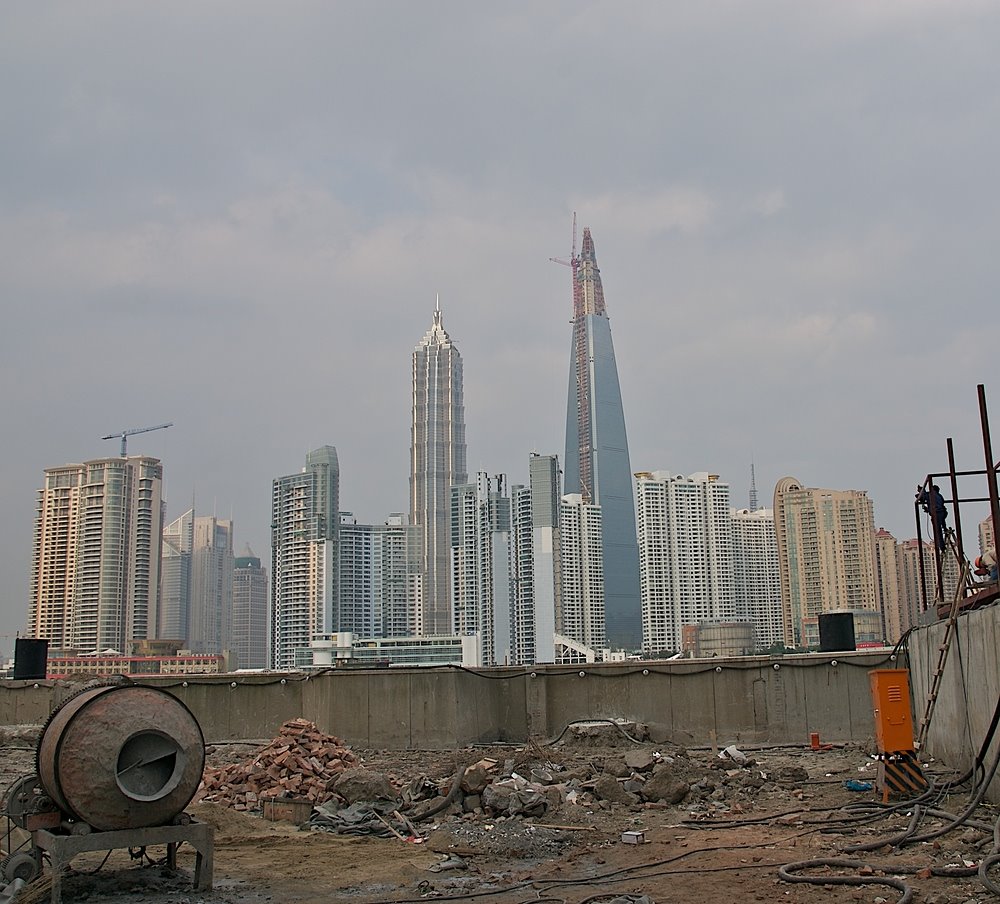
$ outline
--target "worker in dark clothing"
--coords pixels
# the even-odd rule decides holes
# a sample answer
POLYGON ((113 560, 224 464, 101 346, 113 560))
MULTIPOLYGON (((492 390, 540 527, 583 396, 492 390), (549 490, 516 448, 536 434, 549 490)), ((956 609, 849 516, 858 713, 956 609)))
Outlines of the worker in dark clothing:
POLYGON ((938 485, 933 485, 929 493, 921 487, 917 495, 918 501, 931 516, 935 534, 935 545, 938 550, 943 550, 945 547, 947 511, 946 506, 938 485))

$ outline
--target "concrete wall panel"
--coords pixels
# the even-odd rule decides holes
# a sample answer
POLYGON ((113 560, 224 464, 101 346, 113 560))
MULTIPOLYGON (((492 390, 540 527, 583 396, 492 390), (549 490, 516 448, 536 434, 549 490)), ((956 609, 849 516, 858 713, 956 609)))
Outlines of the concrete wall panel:
POLYGON ((463 674, 456 671, 425 671, 415 670, 408 675, 409 683, 407 694, 410 706, 409 719, 410 731, 408 747, 414 749, 448 749, 458 746, 458 734, 466 728, 460 721, 457 704, 456 679, 463 674))
MULTIPOLYGON (((273 737, 285 720, 301 716, 355 746, 394 749, 450 749, 468 744, 552 739, 574 720, 625 719, 646 723, 655 741, 673 740, 689 746, 730 743, 808 743, 810 731, 818 731, 825 741, 862 741, 873 735, 867 670, 889 664, 885 652, 851 654, 625 663, 571 667, 553 665, 489 670, 435 669, 336 670, 318 674, 193 676, 184 688, 176 678, 147 681, 172 691, 192 709, 209 741, 273 737)), ((6 682, 0 685, 0 725, 45 721, 52 706, 81 686, 57 682, 6 682)), ((971 634, 963 635, 962 649, 981 660, 996 646, 1000 625, 987 620, 971 634)), ((993 660, 973 666, 993 697, 973 725, 988 724, 1000 678, 993 660)), ((945 692, 948 711, 965 698, 960 686, 945 692)), ((926 650, 930 644, 915 636, 912 650, 926 650)))
POLYGON ((353 746, 366 747, 370 746, 369 680, 367 672, 345 672, 336 682, 324 680, 324 676, 302 683, 302 710, 325 733, 338 737, 353 746))
MULTIPOLYGON (((370 672, 365 675, 369 683, 368 694, 367 742, 365 746, 401 750, 412 749, 413 745, 411 730, 410 670, 390 669, 376 673, 370 672)), ((332 674, 323 678, 336 683, 340 676, 332 674)), ((344 712, 346 719, 352 714, 344 712)))
MULTIPOLYGON (((956 770, 965 770, 971 766, 986 736, 1000 693, 1000 607, 992 606, 959 615, 950 645, 925 746, 926 752, 956 770)), ((907 643, 915 724, 922 717, 945 635, 945 622, 939 622, 913 631, 907 643)), ((1000 778, 995 778, 988 793, 991 800, 1000 803, 1000 778)), ((1000 738, 994 738, 986 758, 986 765, 990 765, 1000 745, 1000 738)))

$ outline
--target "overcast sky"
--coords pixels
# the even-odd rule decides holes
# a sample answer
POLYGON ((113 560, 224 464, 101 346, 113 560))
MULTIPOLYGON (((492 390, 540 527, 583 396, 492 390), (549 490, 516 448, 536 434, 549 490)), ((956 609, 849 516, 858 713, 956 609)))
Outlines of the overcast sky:
POLYGON ((634 470, 718 473, 731 484, 734 505, 746 506, 751 460, 762 502, 784 474, 810 485, 869 490, 878 522, 902 538, 914 535, 912 492, 925 473, 946 468, 946 437, 954 436, 960 468, 984 467, 975 384, 985 383, 1000 438, 997 324, 1000 128, 1000 5, 988 2, 909 0, 814 2, 298 2, 7 3, 0 10, 0 367, 4 450, 0 484, 0 632, 25 626, 36 493, 45 467, 118 453, 107 432, 172 421, 173 428, 132 438, 128 450, 163 459, 169 519, 190 507, 235 518, 236 542, 269 560, 270 481, 301 468, 307 450, 328 442, 340 452, 342 507, 369 521, 408 507, 410 357, 440 295, 445 324, 464 357, 469 466, 526 480, 528 452, 563 453, 571 307, 569 271, 547 260, 570 252, 572 211, 593 231, 615 342, 634 470))

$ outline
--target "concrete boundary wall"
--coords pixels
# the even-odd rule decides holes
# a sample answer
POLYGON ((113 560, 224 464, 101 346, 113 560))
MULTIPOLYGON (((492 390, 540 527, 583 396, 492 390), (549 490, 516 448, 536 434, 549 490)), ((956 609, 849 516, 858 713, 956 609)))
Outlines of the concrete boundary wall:
MULTIPOLYGON (((1000 693, 1000 607, 993 606, 963 614, 958 618, 948 654, 924 750, 950 767, 962 772, 971 766, 987 734, 1000 693)), ((932 682, 945 632, 945 623, 941 622, 914 630, 907 642, 915 726, 920 722, 932 682)), ((1000 802, 1000 780, 994 779, 989 797, 1000 802)), ((996 753, 999 739, 995 739, 986 758, 987 767, 996 753)))
MULTIPOLYGON (((573 720, 626 719, 646 724, 654 741, 670 740, 687 745, 730 744, 806 744, 814 731, 825 741, 867 742, 874 733, 867 671, 879 667, 894 667, 885 651, 874 653, 827 654, 700 660, 470 670, 454 668, 345 669, 315 674, 275 673, 142 680, 173 692, 194 711, 208 741, 272 738, 284 720, 303 716, 356 747, 395 749, 450 749, 476 743, 542 741, 556 738, 573 720)), ((84 685, 66 682, 0 682, 0 725, 44 722, 52 708, 84 685)))

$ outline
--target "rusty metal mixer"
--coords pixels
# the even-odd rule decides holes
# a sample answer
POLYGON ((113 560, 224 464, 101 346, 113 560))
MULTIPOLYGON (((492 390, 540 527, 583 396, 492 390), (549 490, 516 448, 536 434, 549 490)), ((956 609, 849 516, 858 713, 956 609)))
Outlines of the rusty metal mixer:
POLYGON ((49 859, 53 877, 52 902, 60 901, 61 872, 76 853, 166 843, 168 865, 176 866, 176 846, 187 840, 198 852, 195 881, 199 889, 212 887, 212 828, 195 822, 183 812, 196 793, 202 777, 205 756, 204 737, 195 716, 180 700, 163 690, 134 684, 116 684, 88 688, 67 699, 51 714, 41 733, 36 750, 36 774, 17 780, 6 793, 2 812, 10 825, 31 835, 16 848, 8 828, 6 854, 0 866, 4 879, 30 881, 39 875, 44 855, 49 859))

